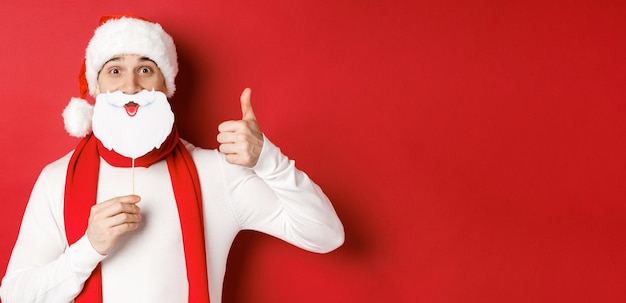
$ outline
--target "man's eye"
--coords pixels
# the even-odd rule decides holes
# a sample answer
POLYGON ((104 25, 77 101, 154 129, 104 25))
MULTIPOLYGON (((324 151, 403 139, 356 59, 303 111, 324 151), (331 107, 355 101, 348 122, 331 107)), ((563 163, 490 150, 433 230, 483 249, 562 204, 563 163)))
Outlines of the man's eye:
POLYGON ((112 68, 109 72, 109 73, 114 74, 119 74, 120 72, 120 70, 116 68, 112 68))
POLYGON ((140 69, 140 73, 145 74, 150 73, 152 70, 148 67, 144 67, 140 69))

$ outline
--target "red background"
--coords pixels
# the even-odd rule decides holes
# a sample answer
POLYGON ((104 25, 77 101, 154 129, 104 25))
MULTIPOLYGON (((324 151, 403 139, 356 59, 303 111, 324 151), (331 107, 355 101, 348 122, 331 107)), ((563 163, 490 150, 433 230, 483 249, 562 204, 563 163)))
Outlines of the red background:
POLYGON ((216 127, 221 121, 241 117, 238 96, 245 86, 253 87, 253 105, 262 130, 327 192, 346 226, 346 245, 327 255, 310 254, 273 238, 249 232, 238 238, 230 255, 224 302, 626 302, 626 177, 626 93, 626 6, 623 1, 312 1, 213 1, 181 0, 159 5, 151 1, 62 1, 51 7, 51 1, 4 1, 0 8, 0 141, 3 145, 0 160, 0 275, 4 273, 31 188, 42 166, 70 151, 77 141, 65 134, 60 113, 71 97, 78 95, 76 77, 88 39, 102 14, 133 12, 158 21, 174 36, 182 62, 174 105, 182 135, 200 147, 215 148, 216 127))

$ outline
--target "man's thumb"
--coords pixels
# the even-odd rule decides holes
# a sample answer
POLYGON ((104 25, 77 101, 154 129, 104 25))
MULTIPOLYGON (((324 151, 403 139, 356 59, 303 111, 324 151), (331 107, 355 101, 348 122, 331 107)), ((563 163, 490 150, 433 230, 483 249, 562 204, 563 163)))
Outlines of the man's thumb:
POLYGON ((242 116, 242 120, 256 120, 256 118, 253 111, 251 103, 251 89, 249 88, 245 88, 241 95, 240 100, 241 104, 242 116))

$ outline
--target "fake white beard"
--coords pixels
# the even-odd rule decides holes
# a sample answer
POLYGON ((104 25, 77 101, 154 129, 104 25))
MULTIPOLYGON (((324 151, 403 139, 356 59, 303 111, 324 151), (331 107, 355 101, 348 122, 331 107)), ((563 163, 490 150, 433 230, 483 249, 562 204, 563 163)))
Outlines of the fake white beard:
POLYGON ((158 149, 172 131, 174 120, 174 116, 166 96, 162 92, 145 90, 132 95, 125 94, 120 91, 100 94, 96 97, 93 113, 92 127, 94 135, 98 138, 107 149, 112 150, 126 157, 134 159, 141 157, 156 148, 158 149), (138 105, 134 112, 124 107, 132 101, 138 105))

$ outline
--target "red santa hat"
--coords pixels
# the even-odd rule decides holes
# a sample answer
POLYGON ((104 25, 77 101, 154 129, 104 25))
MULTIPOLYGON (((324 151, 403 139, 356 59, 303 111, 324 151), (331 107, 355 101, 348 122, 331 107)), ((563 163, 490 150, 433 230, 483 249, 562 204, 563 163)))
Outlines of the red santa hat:
POLYGON ((97 84, 98 74, 105 63, 116 56, 124 54, 132 54, 146 57, 154 61, 162 72, 167 90, 167 97, 171 97, 175 91, 175 78, 178 72, 177 54, 172 37, 158 24, 133 15, 102 16, 99 25, 90 41, 86 50, 85 60, 79 75, 80 98, 72 98, 63 112, 65 127, 69 134, 76 137, 83 137, 91 133, 91 120, 93 112, 92 105, 85 100, 87 93, 94 97, 97 84))

